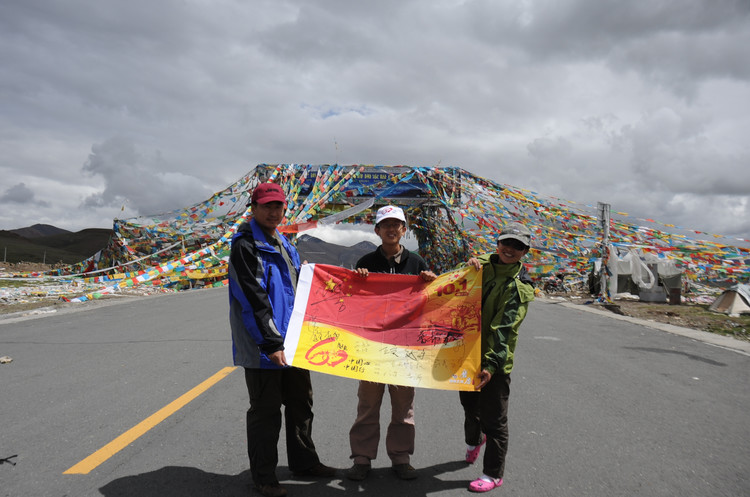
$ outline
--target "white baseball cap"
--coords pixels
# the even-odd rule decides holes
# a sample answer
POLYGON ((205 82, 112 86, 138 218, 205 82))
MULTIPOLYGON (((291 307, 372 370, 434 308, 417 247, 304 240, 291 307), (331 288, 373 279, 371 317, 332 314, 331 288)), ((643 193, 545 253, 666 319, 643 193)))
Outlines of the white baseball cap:
POLYGON ((404 212, 401 208, 389 205, 381 208, 377 211, 376 218, 376 225, 382 221, 390 218, 397 219, 405 223, 406 223, 406 220, 404 212))

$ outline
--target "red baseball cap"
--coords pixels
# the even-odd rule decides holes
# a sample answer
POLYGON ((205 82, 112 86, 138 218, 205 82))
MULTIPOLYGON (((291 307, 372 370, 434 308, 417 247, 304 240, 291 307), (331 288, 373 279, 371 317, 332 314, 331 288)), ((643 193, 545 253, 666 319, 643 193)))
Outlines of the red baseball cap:
POLYGON ((285 194, 282 188, 277 183, 262 183, 255 188, 252 195, 251 203, 264 204, 276 201, 279 201, 285 204, 287 203, 285 194))

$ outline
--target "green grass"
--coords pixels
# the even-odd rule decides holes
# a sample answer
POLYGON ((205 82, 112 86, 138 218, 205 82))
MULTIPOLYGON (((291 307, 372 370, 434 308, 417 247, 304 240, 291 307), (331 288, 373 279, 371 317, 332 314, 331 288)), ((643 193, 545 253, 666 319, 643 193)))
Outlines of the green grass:
POLYGON ((645 318, 714 333, 719 335, 730 336, 746 341, 750 340, 750 315, 745 314, 734 317, 729 315, 710 311, 708 304, 684 304, 676 306, 661 304, 646 304, 639 310, 639 314, 645 318))
POLYGON ((21 279, 0 279, 0 288, 18 288, 28 286, 33 286, 38 284, 38 281, 32 281, 21 279))
POLYGON ((750 339, 750 315, 745 314, 735 317, 719 313, 715 313, 707 310, 709 306, 705 306, 706 309, 703 313, 710 316, 710 321, 707 326, 706 330, 717 334, 734 336, 746 340, 750 339))

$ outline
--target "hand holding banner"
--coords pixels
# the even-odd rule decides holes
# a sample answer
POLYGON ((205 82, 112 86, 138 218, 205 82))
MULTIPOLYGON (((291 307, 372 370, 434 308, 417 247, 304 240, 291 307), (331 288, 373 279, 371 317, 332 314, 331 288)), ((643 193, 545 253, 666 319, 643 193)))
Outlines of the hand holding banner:
POLYGON ((407 386, 452 390, 474 390, 473 381, 480 368, 481 332, 481 272, 469 267, 444 274, 427 284, 418 276, 371 272, 366 278, 341 267, 309 263, 301 268, 294 309, 285 340, 285 354, 290 365, 306 369, 355 379, 407 386))

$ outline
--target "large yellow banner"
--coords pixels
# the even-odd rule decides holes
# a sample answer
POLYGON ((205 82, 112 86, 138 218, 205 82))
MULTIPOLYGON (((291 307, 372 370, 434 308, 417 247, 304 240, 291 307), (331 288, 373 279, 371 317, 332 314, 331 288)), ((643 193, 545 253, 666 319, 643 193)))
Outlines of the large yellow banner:
POLYGON ((449 390, 474 390, 473 382, 480 367, 481 331, 481 272, 469 267, 441 275, 434 282, 426 283, 418 276, 377 273, 362 277, 355 272, 340 267, 309 263, 301 268, 294 309, 285 340, 285 353, 289 364, 304 369, 356 379, 391 384, 449 390))

